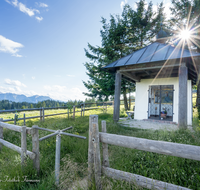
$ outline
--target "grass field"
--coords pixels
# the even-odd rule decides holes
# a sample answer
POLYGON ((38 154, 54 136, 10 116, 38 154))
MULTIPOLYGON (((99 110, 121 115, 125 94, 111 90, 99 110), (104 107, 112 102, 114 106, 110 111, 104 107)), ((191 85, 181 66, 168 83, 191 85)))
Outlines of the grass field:
MULTIPOLYGON (((55 149, 55 136, 41 142, 40 143, 40 163, 41 169, 40 176, 38 177, 32 166, 32 161, 28 159, 24 170, 21 169, 20 156, 19 154, 5 147, 4 146, 0 154, 0 189, 23 189, 30 190, 43 189, 47 190, 54 189, 67 189, 73 186, 77 181, 81 182, 87 175, 88 140, 89 114, 99 114, 99 126, 101 132, 101 128, 100 124, 102 120, 106 120, 107 124, 107 132, 110 133, 149 139, 195 145, 200 146, 200 132, 199 121, 197 118, 197 111, 194 110, 194 123, 193 127, 196 132, 192 132, 188 130, 182 131, 181 130, 172 132, 160 130, 155 131, 125 127, 113 123, 112 118, 112 108, 109 108, 107 113, 102 113, 102 110, 93 110, 85 112, 85 117, 80 117, 80 113, 77 113, 74 121, 71 117, 68 121, 67 115, 63 115, 45 118, 45 122, 40 122, 39 119, 30 120, 26 122, 27 126, 30 127, 34 124, 44 128, 55 129, 63 129, 70 126, 74 126, 70 133, 78 134, 87 137, 87 140, 79 139, 72 137, 62 136, 61 145, 61 162, 60 187, 58 188, 54 185, 55 149), (31 180, 33 181, 27 181, 26 179, 31 180)), ((141 175, 155 179, 194 189, 200 189, 200 162, 187 159, 185 159, 153 153, 135 150, 109 145, 109 157, 110 167, 121 170, 141 175)), ((142 189, 131 184, 125 182, 109 179, 103 176, 102 178, 103 184, 103 189, 142 189)), ((17 145, 20 146, 20 134, 9 130, 4 130, 4 139, 17 145)), ((31 150, 31 136, 28 135, 27 140, 28 150, 31 150)), ((44 131, 40 131, 40 137, 50 134, 44 131)), ((120 117, 125 117, 125 112, 121 109, 120 117)), ((81 184, 79 189, 85 189, 81 184)), ((22 121, 19 121, 19 125, 22 125, 22 121)))

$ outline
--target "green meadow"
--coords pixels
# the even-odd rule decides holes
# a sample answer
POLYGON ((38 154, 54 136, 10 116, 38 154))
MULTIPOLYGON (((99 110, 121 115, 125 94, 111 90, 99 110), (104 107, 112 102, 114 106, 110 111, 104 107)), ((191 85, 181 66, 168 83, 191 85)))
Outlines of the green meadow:
MULTIPOLYGON (((200 128, 196 108, 194 111, 193 131, 187 130, 170 131, 160 130, 148 130, 125 127, 113 123, 112 107, 108 107, 107 113, 103 113, 102 109, 86 111, 82 118, 79 111, 74 120, 71 113, 68 120, 68 114, 44 118, 46 120, 42 122, 38 119, 26 120, 26 126, 31 127, 37 125, 44 128, 53 129, 64 129, 73 125, 73 129, 66 131, 72 133, 87 137, 86 140, 76 138, 62 135, 61 140, 61 157, 60 180, 60 186, 56 188, 54 176, 56 136, 40 142, 40 174, 38 177, 33 167, 32 160, 27 158, 26 167, 22 169, 20 155, 13 150, 3 147, 0 154, 0 190, 12 189, 16 190, 20 189, 24 190, 69 189, 73 187, 76 189, 86 189, 87 173, 88 145, 88 137, 89 115, 97 114, 99 118, 99 129, 101 132, 101 121, 106 119, 107 127, 107 132, 110 133, 149 139, 180 143, 200 146, 200 128)), ((169 156, 148 152, 108 145, 110 167, 116 169, 140 175, 154 179, 186 187, 192 189, 200 189, 200 162, 192 160, 169 156)), ((115 180, 102 176, 103 189, 143 189, 127 182, 115 180)), ((16 145, 20 146, 20 133, 4 129, 4 139, 16 145)), ((27 149, 31 151, 32 147, 31 136, 27 134, 27 149)), ((50 111, 45 111, 45 114, 63 113, 63 110, 52 110, 50 111)), ((13 114, 1 114, 0 118, 12 118, 13 114)), ((44 131, 39 131, 40 138, 51 133, 44 131)), ((40 112, 26 112, 27 116, 34 116, 40 112)), ((126 117, 125 110, 121 108, 120 117, 126 117)), ((23 121, 18 121, 18 125, 23 125, 23 121)), ((24 115, 21 112, 19 116, 24 115)))

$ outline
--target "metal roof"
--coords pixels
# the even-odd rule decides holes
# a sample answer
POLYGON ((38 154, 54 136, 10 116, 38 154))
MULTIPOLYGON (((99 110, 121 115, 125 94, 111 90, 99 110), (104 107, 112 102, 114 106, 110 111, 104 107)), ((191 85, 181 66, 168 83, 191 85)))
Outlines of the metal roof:
POLYGON ((157 42, 155 42, 151 44, 128 55, 102 68, 107 69, 119 67, 137 64, 147 63, 163 61, 175 59, 186 58, 199 56, 200 58, 200 53, 197 53, 193 51, 191 53, 190 51, 186 49, 182 50, 181 48, 173 47, 173 46, 169 44, 165 44, 157 42))

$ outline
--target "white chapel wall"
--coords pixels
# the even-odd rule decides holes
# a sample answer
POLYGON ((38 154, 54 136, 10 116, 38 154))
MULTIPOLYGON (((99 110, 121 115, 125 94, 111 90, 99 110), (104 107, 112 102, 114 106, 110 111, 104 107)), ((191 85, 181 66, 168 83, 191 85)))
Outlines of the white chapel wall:
MULTIPOLYGON (((179 101, 178 103, 179 91, 179 80, 178 76, 173 78, 151 79, 143 79, 139 82, 136 82, 136 89, 135 106, 135 110, 134 119, 142 120, 144 119, 148 119, 148 94, 149 86, 152 85, 174 85, 174 89, 173 104, 173 122, 179 123, 178 122, 178 107, 179 101)), ((188 105, 187 103, 188 108, 187 109, 188 115, 187 122, 188 120, 188 125, 191 125, 192 123, 192 100, 191 102, 192 95, 191 97, 192 87, 191 82, 192 81, 188 80, 188 96, 187 94, 188 100, 188 105)))

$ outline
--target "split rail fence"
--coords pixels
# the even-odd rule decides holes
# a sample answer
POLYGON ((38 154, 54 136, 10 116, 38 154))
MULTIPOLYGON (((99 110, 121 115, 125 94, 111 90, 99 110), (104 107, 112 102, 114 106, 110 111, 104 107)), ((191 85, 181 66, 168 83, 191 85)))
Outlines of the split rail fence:
POLYGON ((0 122, 0 150, 2 149, 2 145, 3 145, 21 154, 21 163, 23 167, 27 156, 31 159, 33 160, 34 167, 39 171, 38 161, 39 157, 39 149, 37 149, 39 147, 38 142, 39 142, 37 136, 38 138, 38 131, 34 130, 31 128, 24 126, 19 126, 5 123, 1 122, 3 121, 1 117, 0 122), (3 128, 9 129, 21 133, 21 147, 18 146, 7 141, 3 139, 3 128), (31 134, 32 136, 32 152, 28 150, 27 149, 27 141, 26 139, 27 135, 25 134, 31 134), (38 144, 38 147, 37 146, 38 144))
POLYGON ((74 105, 71 109, 66 106, 67 107, 60 107, 42 108, 44 107, 38 108, 23 109, 13 110, 0 110, 0 114, 3 113, 10 113, 30 111, 39 111, 40 115, 38 116, 26 117, 25 113, 24 112, 23 118, 18 118, 17 114, 15 114, 13 119, 4 119, 3 122, 7 122, 14 121, 15 126, 18 120, 23 120, 24 124, 24 126, 26 125, 26 121, 27 119, 31 119, 40 118, 40 121, 44 121, 46 117, 60 115, 64 115, 62 114, 68 115, 68 120, 70 116, 70 114, 73 114, 72 117, 75 118, 75 114, 79 112, 81 113, 81 117, 84 116, 85 112, 86 111, 98 109, 103 109, 103 111, 107 111, 108 104, 114 106, 114 102, 112 101, 109 102, 101 102, 89 103, 85 103, 75 106, 74 105), (45 110, 52 110, 54 109, 67 109, 67 112, 61 113, 51 114, 45 115, 45 110))
POLYGON ((139 175, 126 172, 114 169, 109 167, 108 144, 134 149, 162 154, 200 161, 200 147, 198 146, 188 145, 168 142, 162 141, 150 140, 146 139, 127 136, 106 133, 106 121, 102 121, 102 132, 99 132, 98 123, 98 115, 90 115, 89 120, 89 139, 88 162, 88 183, 90 190, 94 184, 91 182, 95 181, 95 185, 97 190, 102 189, 101 179, 101 175, 103 174, 114 179, 120 180, 124 180, 142 187, 150 189, 154 189, 181 190, 188 190, 188 188, 183 187, 168 183, 156 180, 139 175), (103 155, 102 160, 102 167, 101 165, 100 146, 100 142, 102 143, 103 155))
POLYGON ((26 158, 28 157, 33 160, 33 165, 39 175, 40 167, 40 157, 39 146, 39 142, 54 136, 56 135, 56 141, 55 162, 55 180, 57 187, 59 184, 60 162, 60 157, 61 139, 61 135, 63 135, 84 139, 86 139, 86 137, 64 132, 65 131, 73 128, 69 127, 65 129, 59 130, 55 130, 44 128, 38 127, 37 125, 33 125, 32 128, 24 126, 20 126, 4 123, 2 122, 2 118, 0 118, 0 152, 2 148, 2 146, 4 146, 13 150, 21 154, 21 162, 22 168, 24 167, 26 158), (3 139, 3 128, 4 128, 19 132, 21 133, 21 147, 20 147, 9 142, 3 139), (27 135, 25 134, 31 134, 32 136, 32 152, 27 150, 27 141, 26 139, 27 135), (47 135, 41 138, 39 138, 39 131, 37 130, 42 130, 50 132, 53 132, 53 134, 47 135))

